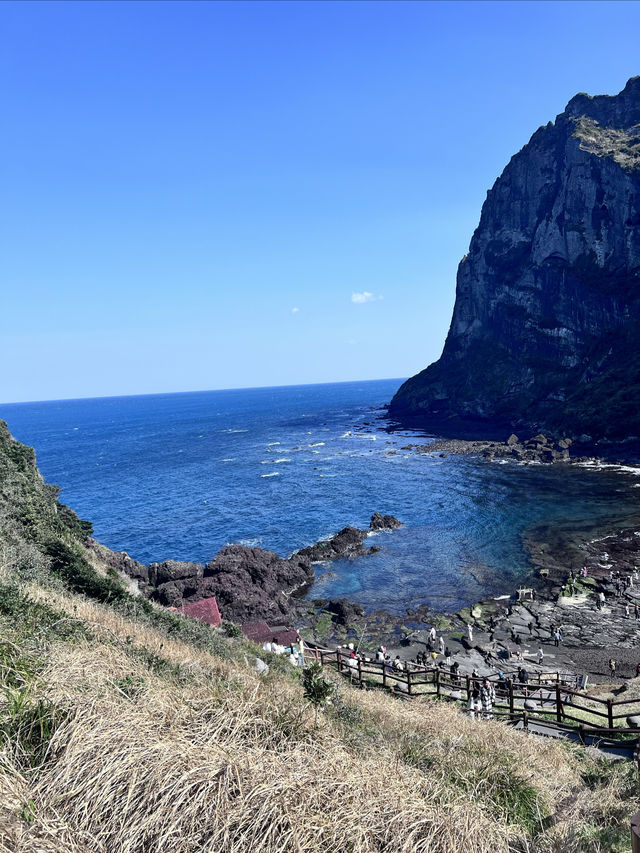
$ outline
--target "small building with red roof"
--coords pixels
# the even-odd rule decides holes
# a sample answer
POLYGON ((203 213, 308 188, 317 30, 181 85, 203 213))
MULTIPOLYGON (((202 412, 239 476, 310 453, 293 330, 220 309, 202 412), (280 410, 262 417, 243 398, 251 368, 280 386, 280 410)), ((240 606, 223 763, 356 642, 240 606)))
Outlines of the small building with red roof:
POLYGON ((222 621, 217 602, 215 596, 181 606, 181 612, 189 616, 205 622, 213 626, 219 626, 222 621))

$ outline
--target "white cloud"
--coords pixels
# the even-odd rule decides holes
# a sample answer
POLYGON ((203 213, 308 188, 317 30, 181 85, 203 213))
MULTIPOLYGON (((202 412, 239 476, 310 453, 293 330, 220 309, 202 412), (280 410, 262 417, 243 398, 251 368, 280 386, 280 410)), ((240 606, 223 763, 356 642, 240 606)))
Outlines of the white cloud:
POLYGON ((291 309, 291 313, 294 314, 299 313, 299 309, 300 310, 298 307, 294 307, 291 309))
POLYGON ((380 295, 375 295, 367 291, 364 291, 359 293, 353 292, 351 298, 351 302, 355 304, 363 304, 369 302, 382 300, 383 297, 380 295))

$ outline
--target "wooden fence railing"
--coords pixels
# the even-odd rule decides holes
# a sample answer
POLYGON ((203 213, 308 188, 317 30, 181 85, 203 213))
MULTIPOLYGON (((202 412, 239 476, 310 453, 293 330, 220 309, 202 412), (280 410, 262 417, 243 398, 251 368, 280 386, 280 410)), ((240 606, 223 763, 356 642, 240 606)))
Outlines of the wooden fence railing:
POLYGON ((632 849, 632 853, 640 853, 640 811, 631 817, 631 831, 632 849))
MULTIPOLYGON (((640 735, 640 728, 626 726, 626 716, 640 716, 640 699, 615 700, 589 696, 579 689, 577 676, 557 672, 537 673, 526 683, 517 682, 517 673, 504 672, 506 682, 500 682, 498 676, 488 677, 495 689, 496 697, 492 707, 492 716, 522 723, 526 727, 535 722, 564 730, 577 732, 584 743, 586 735, 640 735)), ((326 650, 308 645, 307 653, 325 666, 331 666, 361 687, 380 687, 399 692, 411 698, 429 695, 466 705, 475 686, 480 687, 484 679, 456 673, 447 668, 416 667, 398 672, 391 665, 351 658, 348 652, 326 650)))

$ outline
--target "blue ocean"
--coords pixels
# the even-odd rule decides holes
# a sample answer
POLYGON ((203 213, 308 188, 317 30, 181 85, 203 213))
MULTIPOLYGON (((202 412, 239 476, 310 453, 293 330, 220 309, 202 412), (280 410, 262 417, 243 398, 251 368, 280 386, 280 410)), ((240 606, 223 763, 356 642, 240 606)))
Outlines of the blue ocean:
POLYGON ((93 523, 97 540, 144 562, 168 559, 207 561, 226 543, 241 543, 271 549, 283 556, 351 525, 366 527, 374 510, 395 515, 406 524, 401 530, 381 533, 371 540, 382 548, 376 555, 317 566, 317 580, 309 596, 327 598, 347 596, 371 609, 381 607, 396 613, 423 603, 448 611, 487 595, 509 592, 531 569, 521 537, 534 524, 577 521, 598 524, 634 517, 640 507, 637 472, 488 462, 475 457, 422 455, 404 449, 418 434, 408 431, 388 433, 381 406, 390 399, 402 380, 377 381, 0 405, 0 414, 18 439, 35 447, 44 478, 62 487, 61 500, 93 523))

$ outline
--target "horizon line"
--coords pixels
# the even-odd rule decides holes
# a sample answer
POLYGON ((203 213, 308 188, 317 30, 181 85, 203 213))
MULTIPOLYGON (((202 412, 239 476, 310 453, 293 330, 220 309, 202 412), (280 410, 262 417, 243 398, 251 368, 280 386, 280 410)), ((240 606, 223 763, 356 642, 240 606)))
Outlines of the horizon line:
POLYGON ((316 386, 346 384, 353 384, 363 382, 370 382, 395 381, 401 383, 405 381, 407 377, 383 377, 381 378, 345 380, 260 386, 242 386, 192 390, 188 391, 163 391, 123 394, 112 394, 97 396, 88 396, 53 398, 34 400, 0 402, 0 406, 10 406, 31 405, 45 403, 70 402, 84 400, 95 400, 126 399, 134 397, 146 397, 214 393, 228 391, 241 391, 312 387, 316 386))

